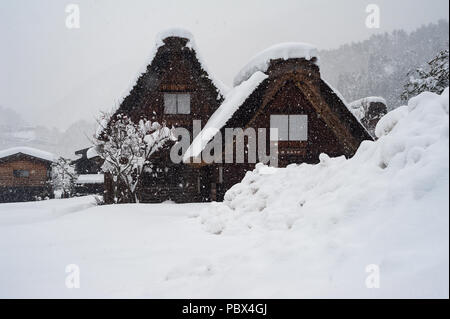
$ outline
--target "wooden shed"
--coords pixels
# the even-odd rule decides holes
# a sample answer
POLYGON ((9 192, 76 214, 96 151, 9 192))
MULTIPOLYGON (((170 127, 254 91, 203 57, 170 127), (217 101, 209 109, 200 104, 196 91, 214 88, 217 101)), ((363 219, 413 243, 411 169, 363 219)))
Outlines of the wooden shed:
POLYGON ((51 166, 55 159, 54 155, 50 153, 32 148, 26 147, 18 147, 0 151, 0 202, 5 202, 28 201, 53 197, 51 182, 51 166))

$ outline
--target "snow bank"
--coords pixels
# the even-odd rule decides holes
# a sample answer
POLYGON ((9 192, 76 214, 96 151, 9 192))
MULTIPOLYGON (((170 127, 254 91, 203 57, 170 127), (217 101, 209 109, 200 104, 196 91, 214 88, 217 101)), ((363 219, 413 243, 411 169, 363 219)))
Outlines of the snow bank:
MULTIPOLYGON (((320 155, 320 163, 316 165, 294 165, 269 171, 260 163, 253 172, 248 172, 242 182, 234 186, 226 193, 224 203, 219 203, 199 215, 207 231, 224 236, 276 232, 280 244, 273 243, 272 249, 286 251, 303 271, 326 268, 325 273, 345 273, 350 276, 352 272, 361 272, 365 265, 376 264, 381 268, 383 284, 390 289, 378 293, 384 296, 448 296, 449 202, 449 89, 440 96, 432 93, 424 93, 410 101, 408 105, 387 114, 379 123, 377 129, 379 140, 363 142, 354 157, 348 160, 343 157, 331 158, 324 154, 320 155)), ((362 284, 359 290, 366 289, 362 284)))
POLYGON ((280 59, 302 58, 309 60, 316 58, 318 64, 318 50, 311 44, 290 42, 292 43, 283 43, 275 45, 264 50, 252 58, 248 63, 238 74, 234 79, 234 87, 240 84, 245 80, 249 79, 251 75, 258 71, 266 72, 269 66, 271 60, 280 59))
POLYGON ((242 182, 234 186, 226 193, 224 203, 219 205, 221 212, 212 219, 220 218, 224 224, 222 231, 226 231, 231 227, 247 224, 243 229, 249 229, 250 224, 264 224, 268 228, 294 226, 294 222, 310 210, 324 210, 329 207, 323 203, 329 201, 335 211, 348 211, 351 203, 355 202, 355 195, 370 199, 368 205, 377 203, 394 204, 396 200, 410 196, 419 199, 438 186, 444 186, 448 179, 448 88, 441 96, 431 93, 424 93, 410 100, 408 106, 401 107, 389 113, 379 121, 376 130, 379 138, 376 142, 364 141, 353 158, 347 160, 343 157, 331 158, 324 154, 320 155, 320 164, 314 165, 302 164, 271 170, 272 174, 260 173, 268 168, 259 164, 253 172, 248 172, 242 182), (391 203, 382 200, 390 197, 391 203), (272 217, 278 221, 273 224, 272 217))
POLYGON ((57 156, 51 153, 37 149, 29 147, 15 147, 13 148, 12 148, 0 151, 0 158, 1 158, 13 155, 20 153, 39 158, 47 161, 54 162, 57 160, 57 156))
POLYGON ((262 72, 256 71, 251 77, 229 92, 221 106, 218 108, 210 118, 205 126, 193 142, 184 155, 183 160, 187 161, 192 157, 196 157, 201 153, 208 143, 220 130, 239 108, 251 94, 268 76, 262 72))
MULTIPOLYGON (((13 225, 26 225, 39 224, 47 221, 56 220, 64 216, 96 206, 95 196, 85 196, 67 199, 56 199, 40 201, 19 203, 4 203, 0 204, 0 228, 4 233, 5 227, 13 225)), ((9 243, 11 243, 15 240, 20 240, 25 238, 16 237, 14 238, 10 238, 9 243)))

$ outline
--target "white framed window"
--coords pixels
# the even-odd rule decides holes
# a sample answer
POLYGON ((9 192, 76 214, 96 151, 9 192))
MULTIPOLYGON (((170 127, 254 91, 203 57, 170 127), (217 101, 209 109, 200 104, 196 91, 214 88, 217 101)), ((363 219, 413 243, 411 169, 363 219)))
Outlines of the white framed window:
POLYGON ((281 141, 306 141, 308 136, 308 115, 270 115, 270 125, 271 131, 270 138, 272 141, 276 140, 281 141), (276 131, 278 134, 274 134, 276 131))
POLYGON ((271 139, 271 140, 288 141, 289 139, 289 116, 287 115, 271 115, 270 117, 271 139), (273 129, 278 132, 278 136, 277 136, 273 134, 274 130, 273 129))
POLYGON ((164 113, 167 114, 190 114, 190 94, 188 93, 164 93, 164 113))

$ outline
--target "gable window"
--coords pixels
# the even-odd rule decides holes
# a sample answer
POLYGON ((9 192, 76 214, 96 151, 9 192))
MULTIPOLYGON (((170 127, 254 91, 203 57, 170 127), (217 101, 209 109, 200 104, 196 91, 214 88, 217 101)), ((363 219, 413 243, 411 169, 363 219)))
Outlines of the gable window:
POLYGON ((164 93, 164 113, 167 114, 190 114, 190 94, 188 93, 164 93))
POLYGON ((271 140, 286 141, 306 141, 308 133, 308 119, 307 115, 270 115, 271 140), (278 133, 278 139, 273 133, 272 129, 277 129, 278 133))
POLYGON ((14 177, 21 178, 28 178, 30 176, 30 172, 27 170, 13 170, 13 173, 14 177))

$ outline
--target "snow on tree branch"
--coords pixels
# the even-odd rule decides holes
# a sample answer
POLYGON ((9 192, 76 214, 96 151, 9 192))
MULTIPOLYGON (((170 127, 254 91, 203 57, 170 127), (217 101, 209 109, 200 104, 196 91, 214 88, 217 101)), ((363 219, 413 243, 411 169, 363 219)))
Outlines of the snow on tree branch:
POLYGON ((401 96, 402 100, 408 100, 412 97, 416 96, 423 92, 428 91, 435 93, 440 94, 449 86, 449 50, 441 50, 438 55, 429 62, 426 68, 422 67, 408 73, 409 80, 404 87, 404 90, 401 96))
POLYGON ((52 165, 52 184, 55 191, 60 193, 61 197, 65 198, 71 196, 74 192, 74 184, 77 178, 77 173, 76 175, 74 166, 70 164, 71 160, 60 157, 52 165))
MULTIPOLYGON (((164 146, 167 141, 177 141, 172 129, 158 123, 143 119, 135 124, 127 115, 119 114, 114 117, 109 123, 108 127, 103 127, 103 132, 102 136, 95 139, 96 150, 99 155, 104 161, 102 169, 105 173, 109 173, 113 177, 114 191, 114 203, 130 202, 135 203, 139 202, 139 191, 142 184, 142 180, 145 167, 151 163, 151 158, 153 154, 164 146)), ((112 117, 102 116, 106 119, 112 117)))

